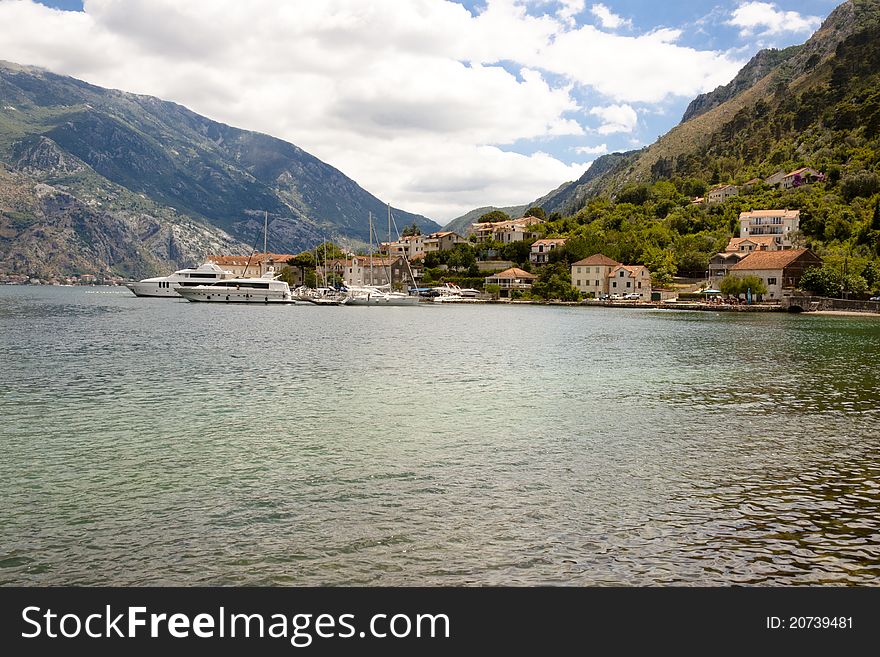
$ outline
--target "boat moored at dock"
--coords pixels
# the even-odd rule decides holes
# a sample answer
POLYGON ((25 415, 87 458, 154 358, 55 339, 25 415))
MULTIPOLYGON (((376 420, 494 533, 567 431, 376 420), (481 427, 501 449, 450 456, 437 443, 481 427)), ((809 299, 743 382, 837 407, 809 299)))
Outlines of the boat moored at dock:
POLYGON ((293 304, 297 301, 292 298, 291 291, 287 282, 276 279, 274 271, 270 269, 261 278, 232 278, 219 281, 209 285, 202 285, 176 288, 177 292, 189 301, 198 302, 233 303, 260 303, 264 304, 277 303, 293 304))
POLYGON ((226 271, 214 263, 206 262, 198 267, 181 269, 168 276, 150 278, 124 284, 138 297, 167 297, 180 298, 176 288, 191 287, 209 285, 215 282, 234 277, 232 272, 226 271))

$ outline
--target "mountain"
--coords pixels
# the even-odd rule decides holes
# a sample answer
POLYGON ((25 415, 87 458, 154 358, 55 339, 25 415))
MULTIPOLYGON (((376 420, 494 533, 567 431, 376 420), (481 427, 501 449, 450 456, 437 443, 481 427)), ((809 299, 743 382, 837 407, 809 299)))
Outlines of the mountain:
MULTIPOLYGON (((648 147, 635 151, 608 154, 597 159, 578 181, 566 183, 524 207, 541 206, 547 213, 558 212, 572 216, 593 197, 614 196, 629 185, 692 178, 710 185, 721 182, 741 183, 756 177, 765 177, 779 170, 810 166, 824 170, 839 166, 843 172, 861 165, 861 159, 852 160, 853 148, 845 149, 841 144, 855 140, 861 144, 875 137, 879 121, 877 88, 880 83, 880 50, 873 45, 880 42, 880 0, 851 0, 838 6, 806 43, 781 50, 763 50, 757 53, 728 84, 696 97, 687 108, 680 123, 648 147)), ((459 228, 478 211, 473 211, 447 224, 459 228)))
MULTIPOLYGON (((0 269, 26 273, 84 273, 112 271, 133 277, 193 264, 212 251, 246 253, 261 238, 264 212, 268 212, 270 251, 298 252, 325 238, 354 246, 368 241, 368 214, 386 217, 386 204, 337 170, 294 145, 267 135, 236 128, 205 118, 177 104, 150 97, 106 89, 40 69, 0 61, 0 269)), ((415 223, 427 232, 439 226, 425 217, 396 209, 392 211, 399 226, 415 223)))
POLYGON ((764 50, 755 55, 730 83, 692 100, 679 124, 644 150, 602 157, 585 173, 589 184, 572 183, 550 193, 552 207, 564 207, 570 214, 583 206, 591 196, 614 195, 628 185, 668 179, 696 178, 707 183, 740 182, 807 165, 824 170, 834 166, 851 167, 854 163, 838 144, 844 136, 862 142, 872 138, 878 120, 876 86, 880 81, 880 50, 872 46, 880 41, 880 2, 876 0, 849 0, 835 9, 806 43, 783 50, 764 50))

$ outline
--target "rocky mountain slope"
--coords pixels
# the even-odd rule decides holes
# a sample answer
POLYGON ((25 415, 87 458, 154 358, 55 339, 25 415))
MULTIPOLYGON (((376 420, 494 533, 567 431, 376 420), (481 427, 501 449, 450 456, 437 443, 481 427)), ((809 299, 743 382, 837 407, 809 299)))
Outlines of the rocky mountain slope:
MULTIPOLYGON (((271 251, 302 251, 325 238, 355 245, 368 239, 368 213, 385 217, 386 204, 335 169, 294 145, 267 135, 234 128, 200 116, 179 105, 150 97, 105 89, 39 69, 0 62, 0 269, 47 274, 117 271, 134 277, 195 263, 208 252, 246 252, 262 233, 263 213, 268 211, 271 251)), ((418 224, 425 231, 436 230, 437 224, 421 216, 394 209, 398 225, 418 224)))

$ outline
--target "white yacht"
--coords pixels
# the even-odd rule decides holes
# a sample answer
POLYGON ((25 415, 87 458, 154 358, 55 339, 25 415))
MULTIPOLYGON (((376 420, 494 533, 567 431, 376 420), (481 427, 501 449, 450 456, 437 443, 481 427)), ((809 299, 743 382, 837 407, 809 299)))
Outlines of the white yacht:
POLYGON ((348 298, 348 305, 356 306, 360 305, 379 306, 408 306, 417 305, 420 301, 420 297, 410 295, 403 292, 397 292, 393 291, 387 286, 347 286, 348 298))
POLYGON ((294 303, 288 283, 276 279, 274 270, 270 268, 261 278, 232 278, 221 280, 211 284, 192 286, 181 286, 176 288, 177 292, 187 300, 195 302, 240 303, 283 303, 290 304, 294 303))
POLYGON ((136 282, 127 283, 124 285, 138 297, 166 297, 181 298, 175 288, 204 285, 235 276, 232 272, 226 271, 212 263, 205 263, 196 268, 188 268, 179 270, 168 276, 149 278, 136 282))

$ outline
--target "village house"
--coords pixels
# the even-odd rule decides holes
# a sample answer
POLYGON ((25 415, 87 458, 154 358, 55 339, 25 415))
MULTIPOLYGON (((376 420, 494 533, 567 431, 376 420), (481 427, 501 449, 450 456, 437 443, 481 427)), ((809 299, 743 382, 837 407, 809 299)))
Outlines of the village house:
POLYGON ((608 284, 609 282, 609 293, 612 295, 616 294, 623 295, 634 293, 639 294, 641 299, 646 300, 651 300, 651 278, 649 270, 645 266, 639 265, 633 266, 623 265, 619 265, 609 273, 608 284))
POLYGON ((549 253, 564 244, 568 240, 560 238, 561 239, 541 239, 534 242, 531 247, 530 260, 531 264, 547 264, 549 253))
POLYGON ((588 298, 599 298, 605 294, 614 295, 639 294, 643 300, 651 300, 651 276, 649 270, 641 265, 623 265, 601 254, 594 255, 574 263, 571 267, 571 279, 572 285, 588 298))
POLYGON ((478 223, 472 225, 471 231, 476 237, 478 243, 492 240, 504 243, 508 243, 537 238, 537 234, 530 231, 529 227, 542 222, 539 218, 529 216, 507 221, 478 223))
POLYGON ((709 191, 706 196, 706 203, 709 205, 723 202, 724 201, 739 194, 739 190, 737 186, 728 184, 719 186, 710 190, 709 191))
POLYGON ((576 262, 571 267, 571 272, 572 285, 589 298, 596 298, 609 293, 608 279, 611 271, 622 264, 602 254, 596 254, 576 262))
POLYGON ((467 244, 468 240, 455 232, 445 231, 443 232, 436 232, 429 235, 424 238, 423 243, 424 253, 452 250, 458 244, 467 244))
POLYGON ((790 296, 799 283, 804 271, 809 267, 822 267, 822 260, 809 249, 789 249, 777 251, 754 251, 730 268, 730 274, 738 277, 757 276, 766 284, 768 291, 766 297, 775 300, 779 300, 786 296, 790 296))
MULTIPOLYGON (((206 258, 206 262, 212 263, 240 277, 253 277, 258 278, 268 271, 271 266, 278 274, 283 268, 288 266, 287 262, 296 256, 289 254, 255 253, 251 256, 230 256, 210 255, 206 258)), ((295 277, 299 277, 299 268, 292 268, 295 277)))
POLYGON ((783 170, 780 170, 763 179, 765 184, 771 187, 775 187, 779 185, 784 177, 788 174, 783 170))
POLYGON ((514 267, 504 271, 485 277, 485 285, 496 285, 500 287, 499 297, 503 298, 509 298, 515 290, 524 292, 530 290, 533 282, 537 276, 518 268, 514 267))
POLYGON ((781 188, 786 189, 792 188, 807 184, 824 180, 824 175, 814 169, 808 167, 804 167, 795 170, 785 175, 780 182, 781 188))
POLYGON ((379 250, 381 254, 392 256, 401 256, 411 259, 420 254, 425 253, 424 236, 420 235, 404 236, 393 242, 384 242, 380 244, 379 250))
MULTIPOLYGON (((355 256, 345 259, 335 259, 328 262, 328 280, 333 273, 346 284, 355 286, 370 285, 380 286, 390 284, 399 287, 407 287, 412 284, 409 268, 405 259, 400 256, 381 257, 377 256, 355 256)), ((323 268, 319 268, 319 280, 323 268)))
POLYGON ((710 284, 714 285, 729 274, 731 268, 751 253, 757 251, 776 251, 790 248, 790 243, 783 243, 783 235, 756 235, 748 237, 734 237, 730 239, 724 251, 716 254, 710 258, 709 269, 709 276, 710 284))
POLYGON ((739 217, 741 238, 771 235, 779 238, 778 244, 785 248, 791 246, 790 235, 799 230, 800 210, 787 210, 771 209, 769 210, 756 210, 748 212, 742 212, 739 217))
POLYGON ((727 276, 733 266, 737 264, 748 255, 748 252, 728 251, 715 254, 711 257, 709 263, 709 284, 714 287, 717 286, 719 281, 727 276))

